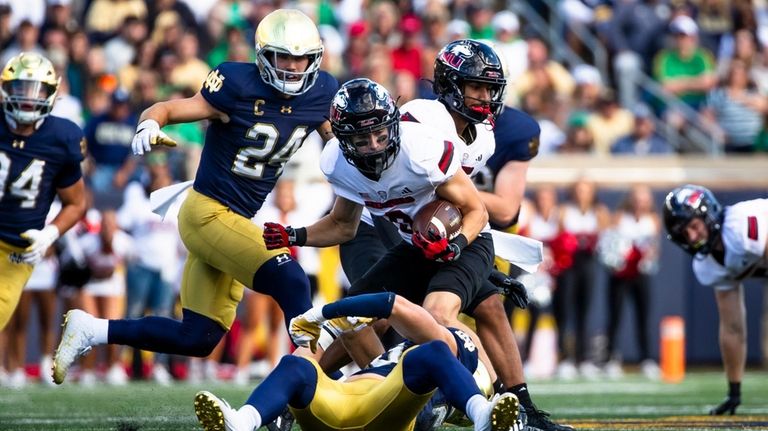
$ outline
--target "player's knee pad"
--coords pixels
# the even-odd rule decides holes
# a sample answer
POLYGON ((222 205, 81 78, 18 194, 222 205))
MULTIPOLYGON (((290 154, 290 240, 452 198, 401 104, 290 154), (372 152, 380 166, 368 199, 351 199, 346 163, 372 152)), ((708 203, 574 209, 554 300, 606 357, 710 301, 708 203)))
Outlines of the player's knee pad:
POLYGON ((227 331, 215 321, 207 317, 184 308, 181 331, 181 339, 179 343, 184 344, 183 348, 187 355, 191 356, 202 357, 208 356, 213 350, 227 331))
POLYGON ((253 289, 258 292, 272 296, 285 314, 285 322, 311 308, 310 285, 306 274, 298 263, 288 255, 284 254, 276 256, 263 264, 254 276, 253 289))

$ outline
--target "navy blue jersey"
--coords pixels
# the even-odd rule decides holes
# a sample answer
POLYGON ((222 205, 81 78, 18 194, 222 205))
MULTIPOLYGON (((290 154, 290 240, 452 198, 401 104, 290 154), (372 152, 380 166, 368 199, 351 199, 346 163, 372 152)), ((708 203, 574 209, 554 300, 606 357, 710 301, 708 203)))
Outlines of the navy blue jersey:
POLYGON ((201 160, 194 184, 195 190, 222 203, 244 217, 251 218, 260 208, 266 196, 272 189, 290 156, 300 147, 306 137, 324 122, 329 114, 330 103, 339 86, 335 78, 325 72, 321 72, 313 87, 306 93, 288 99, 284 98, 272 87, 264 83, 259 74, 258 66, 254 63, 228 63, 220 65, 208 75, 201 91, 202 96, 214 107, 229 116, 229 122, 212 121, 207 131, 201 160))
POLYGON ((28 229, 41 229, 44 225, 47 214, 58 189, 71 186, 82 177, 80 165, 85 147, 82 130, 69 120, 52 116, 48 116, 37 131, 32 136, 26 137, 12 133, 5 121, 0 120, 0 241, 16 246, 26 247, 30 244, 19 236, 28 229))
MULTIPOLYGON (((374 373, 383 376, 387 376, 401 359, 403 352, 416 344, 407 340, 390 349, 372 361, 370 367, 361 370, 354 374, 374 373)), ((470 373, 474 373, 477 368, 478 360, 478 350, 471 337, 460 329, 449 327, 449 331, 453 334, 457 344, 457 358, 461 364, 465 366, 470 373)))
POLYGON ((495 177, 505 164, 510 161, 527 161, 535 157, 538 152, 540 128, 537 122, 529 115, 519 110, 510 107, 506 107, 495 123, 494 132, 496 147, 493 156, 487 161, 486 165, 495 177))

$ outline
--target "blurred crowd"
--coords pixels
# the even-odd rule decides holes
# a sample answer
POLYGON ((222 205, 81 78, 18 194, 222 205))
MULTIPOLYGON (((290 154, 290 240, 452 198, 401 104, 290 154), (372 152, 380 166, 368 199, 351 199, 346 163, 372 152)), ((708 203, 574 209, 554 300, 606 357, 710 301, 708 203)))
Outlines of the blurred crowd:
MULTIPOLYGON (((48 375, 60 308, 80 308, 102 318, 138 317, 145 314, 174 315, 184 249, 171 216, 164 223, 149 211, 149 192, 194 177, 204 139, 205 123, 177 124, 163 129, 180 144, 176 150, 153 152, 143 159, 132 156, 130 146, 141 111, 157 101, 195 95, 209 71, 223 61, 254 61, 254 30, 261 18, 278 7, 297 7, 317 21, 325 46, 322 67, 340 80, 366 76, 386 86, 402 105, 413 98, 432 98, 431 80, 435 54, 449 41, 464 37, 490 40, 506 59, 508 86, 505 102, 535 116, 541 127, 539 158, 558 153, 673 155, 689 149, 672 145, 656 129, 660 121, 685 133, 687 118, 637 86, 637 71, 642 71, 703 118, 728 153, 767 151, 768 77, 768 6, 763 0, 533 0, 527 10, 549 21, 556 15, 565 25, 556 31, 586 63, 573 64, 554 58, 551 35, 537 33, 514 2, 479 0, 311 0, 299 2, 255 0, 0 0, 0 63, 21 51, 37 51, 51 60, 62 80, 53 114, 73 121, 84 128, 88 145, 85 173, 91 199, 88 215, 35 270, 16 315, 0 344, 0 384, 21 387, 29 376, 48 375), (612 66, 607 72, 590 63, 593 56, 574 34, 591 31, 609 52, 612 66), (26 371, 27 336, 39 343, 40 365, 26 371), (29 317, 35 309, 41 320, 33 325, 29 317), (38 328, 41 335, 27 334, 27 327, 38 328)), ((610 328, 616 328, 625 295, 637 306, 638 344, 649 377, 657 373, 649 352, 647 328, 648 278, 657 268, 659 221, 646 188, 631 189, 624 204, 612 212, 594 202, 594 184, 577 182, 569 201, 557 205, 553 189, 541 186, 522 210, 523 233, 546 242, 550 258, 536 278, 533 308, 553 312, 559 324, 575 319, 573 336, 562 326, 558 340, 563 376, 595 366, 615 376, 621 369, 613 331, 605 354, 596 359, 587 352, 584 324, 598 260, 610 271, 610 328)), ((242 383, 270 368, 289 347, 278 309, 271 299, 253 293, 242 303, 242 319, 211 359, 189 363, 173 358, 134 353, 133 370, 125 369, 127 353, 116 346, 89 356, 79 373, 80 383, 93 385, 100 377, 115 385, 127 382, 129 374, 168 383, 172 377, 219 378, 224 374, 242 383), (222 356, 235 365, 225 374, 217 364, 222 356), (259 367, 250 367, 253 357, 265 359, 259 367)), ((317 165, 322 140, 312 134, 286 169, 286 173, 255 222, 274 221, 305 226, 329 209, 333 196, 317 165)), ((306 248, 296 254, 319 292, 318 301, 333 299, 346 282, 333 255, 306 248)))

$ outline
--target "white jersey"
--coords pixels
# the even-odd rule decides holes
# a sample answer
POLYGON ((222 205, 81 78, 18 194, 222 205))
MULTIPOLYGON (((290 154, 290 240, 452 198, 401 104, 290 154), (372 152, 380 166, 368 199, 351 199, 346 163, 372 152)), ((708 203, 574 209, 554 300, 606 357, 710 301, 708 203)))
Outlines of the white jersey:
POLYGON ((439 130, 413 122, 401 122, 400 127, 401 136, 400 149, 392 164, 384 171, 378 181, 371 180, 358 171, 358 169, 347 161, 342 152, 336 139, 329 142, 322 152, 320 165, 323 172, 331 184, 336 195, 366 207, 373 216, 382 216, 398 226, 402 238, 411 243, 411 224, 414 214, 424 205, 436 198, 435 188, 448 180, 458 171, 460 156, 450 135, 442 135, 439 130))
POLYGON ((470 177, 474 177, 485 165, 494 152, 496 144, 492 126, 488 122, 467 126, 475 128, 476 135, 472 142, 466 142, 457 134, 455 123, 447 107, 440 100, 415 99, 403 105, 400 109, 402 122, 417 122, 435 128, 444 133, 449 133, 455 142, 462 144, 459 152, 461 167, 470 177))
POLYGON ((737 286, 740 281, 751 276, 767 277, 768 273, 768 263, 764 257, 768 235, 768 199, 756 199, 738 203, 725 208, 725 215, 722 230, 722 238, 725 251, 723 264, 719 263, 711 254, 705 256, 696 255, 693 261, 693 270, 698 280, 701 284, 719 289, 727 289, 737 286))

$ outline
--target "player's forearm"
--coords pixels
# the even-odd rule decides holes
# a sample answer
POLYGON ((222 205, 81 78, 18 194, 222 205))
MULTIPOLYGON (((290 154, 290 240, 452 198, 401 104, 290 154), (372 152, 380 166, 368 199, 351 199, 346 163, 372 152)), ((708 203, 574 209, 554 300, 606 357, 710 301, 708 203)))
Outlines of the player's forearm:
POLYGON ((479 208, 474 208, 464 213, 462 219, 462 233, 466 238, 468 243, 471 243, 478 235, 487 224, 489 219, 488 213, 483 206, 479 208))
POLYGON ((307 236, 305 246, 326 247, 341 244, 354 238, 357 228, 357 224, 352 221, 341 221, 334 219, 331 215, 327 215, 312 225, 306 227, 307 236))
POLYGON ((746 331, 745 322, 733 322, 729 323, 721 321, 720 325, 719 334, 720 348, 726 376, 729 382, 742 382, 746 359, 746 331))
POLYGON ((84 187, 81 179, 74 185, 58 193, 62 202, 62 207, 60 211, 51 223, 58 229, 60 235, 62 235, 76 224, 83 216, 86 210, 86 206, 84 192, 84 187))
POLYGON ((497 226, 507 227, 511 225, 516 221, 522 196, 515 200, 505 199, 492 193, 480 191, 480 195, 488 213, 490 221, 497 226))

